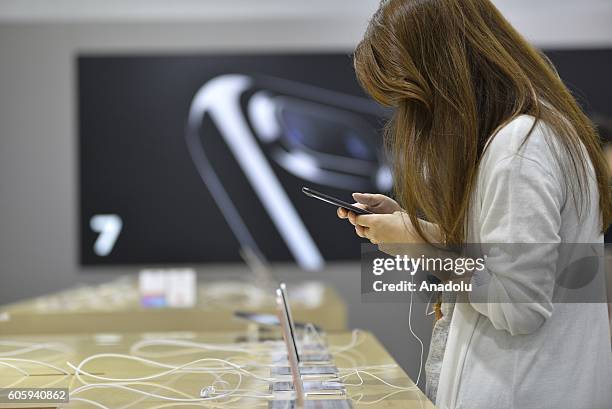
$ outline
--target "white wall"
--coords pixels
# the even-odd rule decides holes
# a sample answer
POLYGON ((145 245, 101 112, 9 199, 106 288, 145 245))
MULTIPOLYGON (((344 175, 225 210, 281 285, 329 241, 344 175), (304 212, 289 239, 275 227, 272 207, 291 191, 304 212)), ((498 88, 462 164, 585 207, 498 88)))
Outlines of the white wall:
POLYGON ((531 41, 542 47, 554 48, 607 47, 612 46, 612 0, 493 0, 497 6, 513 25, 531 41))
MULTIPOLYGON (((379 0, 312 0, 306 1, 286 0, 114 0, 3 0, 0 4, 0 22, 36 22, 40 23, 77 22, 175 22, 239 21, 296 19, 313 21, 338 18, 358 31, 349 46, 355 41, 368 18, 378 6, 379 0)), ((497 6, 517 28, 531 40, 544 47, 606 46, 612 44, 612 0, 492 0, 497 6)))

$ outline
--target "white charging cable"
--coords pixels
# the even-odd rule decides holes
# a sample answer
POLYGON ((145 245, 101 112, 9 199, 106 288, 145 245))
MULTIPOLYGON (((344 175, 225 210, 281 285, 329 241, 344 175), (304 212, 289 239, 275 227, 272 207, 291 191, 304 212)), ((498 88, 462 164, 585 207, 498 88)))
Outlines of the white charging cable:
MULTIPOLYGON (((409 329, 414 338, 419 342, 420 346, 420 360, 419 369, 417 377, 415 384, 418 385, 420 381, 423 366, 424 350, 424 345, 422 341, 414 331, 412 327, 411 318, 412 318, 413 300, 413 291, 410 291, 409 315, 408 319, 408 323, 409 329)), ((411 282, 414 287, 414 279, 411 274, 411 282)))
MULTIPOLYGON (((129 384, 119 383, 87 384, 72 391, 71 396, 92 389, 119 389, 139 394, 156 399, 177 402, 200 402, 212 400, 218 400, 227 397, 231 397, 232 394, 240 388, 242 381, 242 374, 237 371, 238 381, 235 388, 226 393, 213 396, 209 396, 197 398, 176 398, 142 390, 127 385, 129 384)), ((157 385, 158 388, 161 385, 157 385)))
POLYGON ((73 402, 81 402, 89 404, 96 407, 100 409, 110 409, 110 408, 98 402, 89 399, 74 397, 70 397, 70 401, 73 402))
POLYGON ((343 346, 330 346, 328 350, 332 353, 337 354, 354 349, 357 346, 363 342, 363 338, 360 339, 360 335, 363 333, 358 329, 354 329, 351 334, 351 341, 347 344, 343 346))
POLYGON ((62 344, 58 343, 35 343, 19 341, 7 340, 0 340, 0 346, 7 347, 17 347, 16 349, 9 351, 0 351, 0 357, 9 357, 18 355, 22 355, 27 353, 39 350, 48 350, 66 353, 71 351, 68 347, 62 344))
POLYGON ((30 374, 26 371, 14 365, 4 362, 0 361, 0 366, 3 366, 11 368, 19 372, 23 375, 25 376, 29 376, 30 374))
POLYGON ((0 363, 5 362, 3 363, 10 362, 17 362, 33 364, 42 366, 53 369, 63 374, 67 375, 70 374, 66 371, 56 366, 40 361, 28 359, 16 358, 6 358, 0 357, 0 363))
MULTIPOLYGON (((385 395, 375 400, 369 401, 363 401, 364 393, 361 393, 349 396, 352 401, 360 406, 370 405, 374 405, 384 401, 395 395, 402 393, 410 392, 412 391, 396 390, 385 395), (360 398, 356 398, 357 395, 360 398)), ((423 397, 419 394, 417 394, 421 409, 424 409, 423 402, 423 397)))
POLYGON ((358 369, 353 372, 345 375, 340 376, 339 379, 344 379, 354 375, 360 379, 360 384, 344 384, 347 386, 362 386, 364 383, 363 379, 361 375, 366 375, 371 377, 386 385, 395 389, 404 390, 413 390, 418 389, 417 385, 408 387, 395 385, 388 382, 376 375, 369 371, 362 370, 358 369))
POLYGON ((259 351, 254 351, 251 349, 236 347, 221 344, 219 345, 174 339, 153 339, 151 340, 144 340, 137 342, 131 346, 130 351, 131 354, 154 358, 184 355, 203 350, 240 353, 255 355, 259 353, 259 351), (141 351, 145 348, 154 346, 171 346, 191 349, 168 352, 149 352, 141 351))
POLYGON ((195 360, 179 366, 166 364, 148 359, 122 354, 114 354, 109 353, 93 355, 83 360, 76 366, 69 362, 66 363, 74 370, 76 377, 84 383, 79 375, 83 374, 94 379, 111 382, 135 382, 156 379, 177 372, 206 373, 221 372, 231 370, 235 370, 259 380, 270 382, 275 381, 275 379, 261 376, 247 370, 242 367, 224 359, 212 358, 206 358, 195 360), (89 362, 104 358, 111 358, 131 360, 139 362, 144 364, 168 369, 167 371, 163 371, 156 374, 138 378, 113 378, 105 377, 89 373, 82 369, 89 362), (217 367, 191 367, 195 364, 204 362, 210 362, 221 363, 227 366, 217 367))

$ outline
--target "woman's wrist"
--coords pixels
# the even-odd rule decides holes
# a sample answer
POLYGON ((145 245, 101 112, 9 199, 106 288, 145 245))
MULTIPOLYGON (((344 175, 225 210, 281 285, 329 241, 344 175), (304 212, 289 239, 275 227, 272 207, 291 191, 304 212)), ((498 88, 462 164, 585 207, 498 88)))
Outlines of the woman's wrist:
POLYGON ((410 221, 409 217, 405 211, 402 215, 404 219, 410 227, 408 233, 410 241, 407 241, 411 243, 422 244, 426 243, 437 244, 442 244, 444 241, 440 230, 438 225, 427 221, 422 219, 417 219, 421 231, 425 237, 421 237, 417 231, 410 221))

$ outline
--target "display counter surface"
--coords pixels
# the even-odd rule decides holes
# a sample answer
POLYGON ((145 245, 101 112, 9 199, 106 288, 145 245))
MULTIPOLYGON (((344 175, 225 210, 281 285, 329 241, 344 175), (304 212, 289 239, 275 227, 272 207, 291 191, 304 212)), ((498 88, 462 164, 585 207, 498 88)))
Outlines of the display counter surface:
MULTIPOLYGON (((271 377, 278 382, 291 379, 271 374, 271 367, 286 365, 284 344, 278 339, 278 332, 271 333, 267 339, 261 339, 259 333, 212 333, 173 332, 169 333, 114 333, 86 335, 54 335, 0 336, 0 387, 17 389, 30 388, 69 388, 70 403, 60 405, 46 404, 33 407, 104 408, 143 409, 180 407, 267 408, 271 399, 277 399, 283 395, 272 396, 269 388, 271 377), (190 402, 186 399, 198 399, 208 387, 208 397, 216 396, 212 400, 190 402), (148 397, 140 391, 155 395, 148 397)), ((373 408, 434 409, 433 405, 386 351, 372 334, 360 331, 335 333, 321 336, 311 330, 304 339, 309 345, 322 344, 332 356, 332 362, 339 370, 338 378, 346 387, 345 395, 331 399, 349 399, 353 408, 373 408)), ((25 404, 4 404, 0 407, 29 407, 25 404)), ((316 400, 322 397, 309 396, 308 400, 316 400)))
MULTIPOLYGON (((41 334, 86 333, 116 331, 125 332, 166 331, 239 331, 248 329, 249 322, 234 318, 234 311, 275 314, 274 292, 247 280, 240 281, 236 280, 230 281, 217 280, 198 285, 196 303, 192 308, 146 308, 142 306, 136 279, 131 277, 122 277, 108 283, 94 286, 84 286, 0 307, 0 334, 41 334)), ((334 289, 319 282, 312 281, 293 284, 289 287, 292 307, 296 321, 313 323, 328 331, 347 330, 347 311, 346 304, 334 289)))

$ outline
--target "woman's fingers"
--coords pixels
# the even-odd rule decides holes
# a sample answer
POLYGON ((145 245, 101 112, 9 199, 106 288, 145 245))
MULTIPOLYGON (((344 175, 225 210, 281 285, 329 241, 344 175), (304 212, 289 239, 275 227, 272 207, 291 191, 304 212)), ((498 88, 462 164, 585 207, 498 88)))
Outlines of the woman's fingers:
POLYGON ((358 215, 354 213, 349 211, 348 214, 348 219, 353 226, 359 225, 365 227, 374 227, 380 217, 384 217, 384 215, 371 214, 365 215, 358 215))
POLYGON ((354 213, 349 211, 348 214, 348 219, 351 224, 355 226, 357 225, 356 219, 357 215, 354 213))
POLYGON ((352 222, 355 226, 355 224, 366 227, 373 227, 379 217, 384 217, 381 215, 355 215, 354 219, 354 223, 352 222))
POLYGON ((367 228, 364 227, 359 225, 355 225, 355 230, 357 235, 362 238, 367 238, 367 228))
POLYGON ((370 224, 372 224, 370 219, 364 219, 363 215, 358 216, 354 213, 340 208, 338 212, 339 217, 348 218, 349 222, 354 226, 357 236, 370 240, 373 244, 377 244, 377 241, 373 237, 369 238, 370 228, 363 224, 364 221, 370 224), (346 215, 346 217, 342 217, 341 215, 346 215))
POLYGON ((353 199, 360 203, 364 204, 368 206, 374 207, 381 204, 385 200, 385 196, 380 194, 360 193, 353 193, 353 199))
MULTIPOLYGON (((344 208, 339 207, 337 210, 337 214, 339 218, 344 219, 349 218, 350 220, 350 215, 355 215, 355 213, 348 210, 344 208)), ((354 206, 365 210, 366 206, 355 202, 354 206)))
MULTIPOLYGON (((369 230, 369 226, 373 226, 373 220, 371 220, 370 216, 376 217, 376 215, 358 215, 351 211, 349 211, 343 208, 338 208, 337 213, 338 217, 342 219, 347 219, 354 227, 357 235, 362 238, 369 239, 373 244, 377 244, 373 238, 368 237, 369 230)), ((357 202, 355 205, 361 208, 365 208, 366 206, 357 202)))

